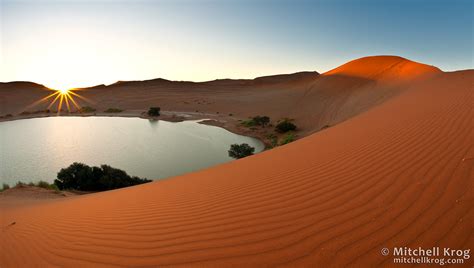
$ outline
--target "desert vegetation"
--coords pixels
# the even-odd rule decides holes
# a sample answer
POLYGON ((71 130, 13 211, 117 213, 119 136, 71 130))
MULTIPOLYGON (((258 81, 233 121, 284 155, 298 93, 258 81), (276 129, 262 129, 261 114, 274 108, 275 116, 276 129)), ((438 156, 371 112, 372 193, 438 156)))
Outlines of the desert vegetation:
POLYGON ((292 142, 292 141, 296 140, 296 134, 294 133, 297 129, 297 126, 293 123, 293 119, 285 118, 278 120, 273 133, 264 130, 264 128, 268 126, 272 126, 271 122, 270 117, 257 115, 247 120, 240 121, 240 124, 248 128, 253 131, 257 131, 266 139, 266 143, 267 149, 269 149, 292 142), (258 128, 260 125, 261 129, 258 128))
POLYGON ((279 121, 277 125, 275 127, 275 131, 279 132, 280 133, 285 133, 287 132, 296 130, 297 127, 296 126, 294 123, 292 123, 290 119, 284 119, 280 121, 279 121))
POLYGON ((268 149, 274 148, 274 147, 278 146, 278 138, 275 134, 271 133, 270 133, 265 136, 265 137, 268 141, 268 149))
POLYGON ((60 170, 57 175, 57 179, 53 183, 61 190, 99 191, 102 191, 121 188, 140 184, 150 182, 151 180, 134 176, 129 176, 125 171, 106 165, 102 165, 98 167, 95 166, 91 167, 85 164, 75 162, 68 167, 60 170))
MULTIPOLYGON (((68 167, 60 170, 54 183, 49 183, 45 181, 32 182, 26 183, 19 180, 14 186, 15 188, 28 186, 33 187, 39 187, 44 189, 53 190, 57 192, 61 190, 99 191, 103 191, 131 186, 144 183, 151 182, 151 180, 129 176, 125 171, 111 167, 107 165, 103 165, 99 167, 93 167, 80 163, 75 162, 68 167)), ((0 192, 11 188, 9 184, 3 183, 0 192)))
MULTIPOLYGON (((45 181, 40 181, 35 183, 31 182, 27 183, 20 181, 18 181, 15 185, 14 187, 25 187, 27 186, 38 187, 50 190, 59 191, 59 189, 55 184, 51 184, 45 181)), ((2 189, 0 189, 0 192, 11 188, 9 184, 3 182, 2 189)))
POLYGON ((279 144, 280 145, 284 145, 294 141, 296 139, 296 135, 292 132, 290 132, 282 138, 279 144))
POLYGON ((160 109, 161 111, 160 107, 150 107, 147 113, 150 116, 160 116, 160 109))
POLYGON ((122 109, 114 108, 109 108, 103 112, 108 113, 120 113, 124 111, 122 109))
POLYGON ((31 186, 31 185, 46 189, 57 191, 59 191, 59 190, 58 186, 53 183, 54 184, 51 184, 45 181, 40 181, 35 184, 33 183, 28 184, 31 186))
POLYGON ((252 119, 256 124, 257 125, 264 127, 266 127, 270 122, 270 118, 267 116, 256 116, 252 118, 252 119))
POLYGON ((96 109, 89 106, 84 106, 80 108, 79 111, 81 113, 92 113, 96 111, 96 109))
POLYGON ((247 127, 252 127, 257 126, 266 127, 270 122, 270 118, 267 116, 262 116, 258 115, 246 120, 242 121, 241 124, 247 127))
POLYGON ((4 183, 2 185, 2 189, 1 187, 0 192, 11 188, 10 187, 8 184, 4 183))
POLYGON ((232 144, 228 152, 228 155, 233 158, 238 159, 246 157, 254 154, 256 148, 252 147, 246 143, 241 143, 243 144, 232 144))

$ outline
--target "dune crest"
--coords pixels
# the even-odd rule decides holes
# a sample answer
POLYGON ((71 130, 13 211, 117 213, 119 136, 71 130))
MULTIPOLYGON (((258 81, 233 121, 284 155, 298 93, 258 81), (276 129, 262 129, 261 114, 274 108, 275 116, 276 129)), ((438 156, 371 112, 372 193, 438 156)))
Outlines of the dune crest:
POLYGON ((419 63, 397 56, 370 56, 351 61, 325 73, 323 75, 327 76, 330 75, 335 75, 350 76, 373 80, 391 80, 400 81, 409 80, 434 74, 441 73, 440 68, 419 63))

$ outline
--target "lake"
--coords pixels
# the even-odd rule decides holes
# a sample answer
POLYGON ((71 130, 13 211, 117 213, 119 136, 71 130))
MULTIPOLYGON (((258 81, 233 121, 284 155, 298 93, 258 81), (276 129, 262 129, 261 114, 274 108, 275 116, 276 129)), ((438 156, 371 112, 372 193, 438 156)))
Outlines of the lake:
POLYGON ((130 175, 155 179, 159 179, 194 171, 233 160, 228 155, 228 150, 231 144, 238 143, 247 143, 256 149, 256 153, 261 151, 265 148, 262 142, 254 138, 238 135, 221 128, 200 124, 195 121, 188 121, 176 123, 135 118, 107 117, 50 117, 0 122, 0 183, 7 183, 13 185, 18 181, 29 182, 42 180, 53 182, 59 170, 75 162, 81 162, 91 166, 105 164, 124 170, 130 175))

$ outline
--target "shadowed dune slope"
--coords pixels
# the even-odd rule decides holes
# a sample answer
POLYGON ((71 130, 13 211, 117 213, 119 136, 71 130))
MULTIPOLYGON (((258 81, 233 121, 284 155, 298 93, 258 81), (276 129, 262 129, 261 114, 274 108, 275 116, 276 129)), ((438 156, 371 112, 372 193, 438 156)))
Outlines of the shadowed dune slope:
POLYGON ((380 248, 397 246, 448 247, 459 249, 474 248, 474 155, 473 70, 449 73, 442 73, 422 82, 415 83, 398 95, 378 106, 338 125, 290 144, 247 158, 197 172, 131 188, 70 198, 27 206, 5 208, 1 215, 0 267, 23 267, 52 265, 73 267, 114 266, 149 267, 153 266, 244 267, 284 266, 303 267, 344 267, 350 265, 364 267, 390 265, 393 260, 380 254, 380 248))

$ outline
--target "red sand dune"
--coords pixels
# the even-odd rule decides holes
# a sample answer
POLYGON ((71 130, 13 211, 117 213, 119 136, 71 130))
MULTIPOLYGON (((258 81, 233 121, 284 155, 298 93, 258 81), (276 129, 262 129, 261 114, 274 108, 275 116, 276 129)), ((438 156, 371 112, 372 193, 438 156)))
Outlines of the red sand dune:
MULTIPOLYGON (((314 120, 346 120, 340 124, 287 145, 247 158, 186 175, 130 188, 21 206, 1 207, 0 267, 63 266, 75 267, 110 266, 127 266, 150 267, 172 265, 211 267, 256 267, 271 266, 318 267, 342 267, 346 266, 373 267, 392 264, 391 258, 380 255, 380 248, 397 246, 426 247, 440 246, 461 249, 474 248, 474 95, 473 70, 445 73, 436 69, 394 57, 369 57, 340 67, 306 83, 300 104, 294 106, 301 123, 307 117, 314 120), (334 92, 345 98, 340 107, 330 99, 339 101, 334 92), (319 109, 324 110, 324 117, 312 116, 319 109), (347 120, 350 113, 360 114, 347 120), (382 95, 371 93, 376 90, 382 91, 382 95)), ((313 120, 308 127, 322 124, 313 120)), ((466 264, 472 267, 473 257, 466 264)))
POLYGON ((433 66, 430 66, 414 62, 401 57, 391 56, 369 56, 349 62, 339 67, 325 73, 325 75, 343 75, 375 80, 395 80, 397 81, 414 79, 441 72, 441 70, 433 66))

